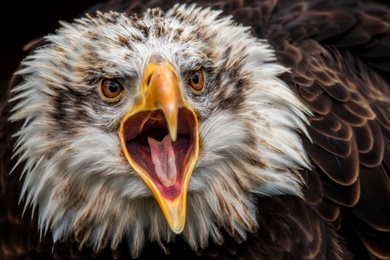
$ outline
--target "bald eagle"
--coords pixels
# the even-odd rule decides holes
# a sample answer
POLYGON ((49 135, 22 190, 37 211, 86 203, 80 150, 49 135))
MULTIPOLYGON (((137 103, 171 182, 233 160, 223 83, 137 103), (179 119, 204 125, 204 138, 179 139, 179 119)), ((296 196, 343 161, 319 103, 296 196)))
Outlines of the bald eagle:
POLYGON ((30 52, 15 73, 1 104, 0 158, 0 259, 7 259, 287 259, 390 259, 390 10, 382 5, 356 0, 327 1, 323 0, 201 1, 155 1, 112 1, 98 4, 71 22, 61 22, 58 30, 29 45, 30 52))

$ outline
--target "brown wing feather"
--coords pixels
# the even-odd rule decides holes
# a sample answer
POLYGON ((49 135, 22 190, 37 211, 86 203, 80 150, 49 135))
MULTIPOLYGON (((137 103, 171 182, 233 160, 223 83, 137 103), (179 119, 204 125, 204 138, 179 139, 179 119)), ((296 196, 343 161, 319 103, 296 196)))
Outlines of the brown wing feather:
MULTIPOLYGON (((292 73, 281 76, 314 112, 309 131, 313 142, 303 138, 305 148, 314 164, 313 171, 302 173, 307 185, 305 192, 306 201, 291 197, 256 198, 260 206, 259 218, 260 231, 257 237, 250 237, 243 243, 237 244, 234 239, 228 239, 222 246, 212 245, 202 252, 190 252, 185 243, 179 239, 174 245, 166 245, 167 259, 194 258, 201 254, 204 259, 227 259, 231 258, 262 259, 304 258, 299 252, 308 252, 308 258, 338 259, 344 247, 333 230, 333 226, 348 240, 346 246, 358 257, 390 258, 390 101, 389 75, 390 69, 390 11, 382 6, 364 4, 360 1, 312 1, 268 0, 260 1, 222 0, 210 2, 201 0, 198 4, 224 10, 225 14, 231 14, 239 22, 253 27, 254 34, 269 40, 276 50, 279 61, 286 66, 291 67, 292 73)), ((20 185, 17 176, 21 169, 17 168, 14 175, 8 175, 13 163, 10 158, 13 142, 11 135, 20 126, 9 124, 6 119, 9 108, 2 101, 0 140, 1 149, 0 182, 0 259, 48 258, 87 259, 92 256, 104 259, 129 257, 127 246, 122 244, 116 251, 106 250, 97 255, 88 248, 79 249, 75 243, 58 243, 53 247, 49 234, 39 241, 36 228, 30 220, 31 213, 27 210, 25 218, 21 217, 21 208, 17 207, 20 185)), ((113 1, 92 6, 88 11, 101 10, 124 10, 129 13, 142 12, 148 8, 158 6, 168 9, 175 1, 146 0, 142 1, 113 1)), ((139 259, 162 258, 164 254, 156 244, 148 244, 139 259)), ((30 50, 43 43, 42 39, 30 46, 30 50)))
POLYGON ((359 246, 365 247, 371 257, 390 258, 390 194, 389 169, 390 147, 389 137, 390 99, 388 56, 390 52, 390 22, 390 11, 381 6, 365 5, 356 1, 341 1, 331 3, 327 1, 314 1, 305 3, 300 2, 274 14, 275 24, 269 25, 268 38, 277 50, 277 54, 282 63, 292 68, 292 75, 282 75, 291 85, 294 90, 315 113, 309 131, 314 143, 304 140, 304 146, 315 165, 314 173, 320 176, 323 200, 315 206, 325 219, 333 221, 342 219, 340 234, 355 233, 362 240, 350 242, 347 246, 355 253, 363 258, 364 254, 359 246), (280 20, 288 21, 285 26, 281 26, 280 20))

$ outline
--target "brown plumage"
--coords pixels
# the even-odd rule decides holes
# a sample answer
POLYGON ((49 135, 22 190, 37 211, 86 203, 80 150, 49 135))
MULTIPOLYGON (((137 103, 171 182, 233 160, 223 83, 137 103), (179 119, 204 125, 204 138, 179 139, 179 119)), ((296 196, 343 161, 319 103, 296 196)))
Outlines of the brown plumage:
MULTIPOLYGON (((255 206, 252 212, 244 207, 243 213, 233 212, 227 204, 220 215, 237 213, 242 222, 219 222, 217 226, 223 239, 200 238, 194 247, 187 232, 194 232, 199 225, 190 215, 188 226, 193 224, 194 228, 184 229, 183 235, 167 235, 167 239, 146 239, 145 245, 137 247, 132 237, 124 235, 116 248, 110 250, 110 241, 101 249, 89 241, 85 242, 80 234, 63 237, 53 245, 52 225, 45 233, 45 224, 37 224, 42 205, 33 205, 40 200, 30 199, 25 195, 18 204, 25 176, 20 180, 24 167, 24 160, 9 174, 20 156, 30 156, 25 152, 12 157, 17 138, 11 138, 21 128, 27 118, 10 111, 24 100, 16 97, 22 90, 6 93, 1 104, 0 157, 3 162, 0 167, 0 259, 86 259, 91 258, 112 259, 137 257, 141 259, 180 259, 184 258, 219 259, 390 259, 390 77, 390 9, 382 5, 357 0, 323 1, 290 1, 286 0, 242 1, 197 1, 197 5, 223 11, 221 17, 232 15, 235 21, 251 28, 251 32, 255 37, 267 40, 275 52, 277 62, 290 70, 278 75, 305 107, 297 107, 297 116, 310 110, 302 121, 308 120, 307 135, 297 120, 292 127, 302 141, 303 151, 297 151, 302 162, 287 168, 292 181, 297 181, 303 188, 291 191, 281 189, 275 195, 264 187, 258 192, 246 189, 246 177, 236 174, 238 192, 233 194, 243 197, 238 204, 249 198, 255 206), (310 167, 306 167, 305 154, 309 157, 310 167), (23 215, 25 200, 29 203, 23 215), (11 115, 18 117, 8 121, 11 115), (201 240, 209 241, 202 245, 201 240)), ((225 188, 223 179, 201 178, 209 165, 201 155, 211 155, 205 148, 208 144, 207 123, 215 111, 228 111, 239 118, 241 109, 249 107, 245 85, 250 80, 237 73, 244 65, 226 62, 224 74, 209 76, 209 84, 234 84, 236 93, 231 96, 227 89, 212 87, 204 91, 198 108, 194 96, 188 95, 203 130, 200 140, 200 159, 195 167, 193 185, 202 184, 204 189, 216 187, 216 197, 225 195, 217 191, 225 188), (218 105, 202 110, 203 99, 218 105)), ((52 94, 57 122, 66 138, 79 135, 68 123, 77 125, 92 113, 76 105, 85 100, 104 116, 118 110, 99 110, 102 103, 92 95, 81 95, 77 92, 67 92, 66 87, 56 89, 60 95, 52 94), (66 111, 76 109, 77 113, 68 115, 66 111)), ((258 122, 246 125, 249 138, 243 141, 248 150, 238 150, 236 163, 232 154, 226 155, 232 163, 225 172, 240 172, 240 167, 256 167, 264 169, 270 162, 252 152, 256 149, 249 140, 258 140, 255 131, 263 119, 262 114, 256 115, 258 122), (248 166, 239 160, 248 161, 248 166)), ((158 7, 165 11, 173 7, 173 1, 111 1, 91 8, 87 12, 94 13, 96 8, 103 12, 111 10, 140 15, 148 8, 158 7)), ((77 204, 84 199, 81 190, 88 184, 69 181, 70 188, 80 195, 79 200, 67 200, 67 202, 77 204)), ((14 76, 9 87, 16 88, 32 77, 29 72, 14 76)), ((120 123, 107 119, 107 132, 118 133, 120 123)), ((189 212, 203 211, 195 207, 191 199, 198 198, 190 188, 189 212)), ((149 193, 144 205, 157 205, 149 193)), ((32 51, 46 42, 41 40, 29 46, 32 51)), ((280 150, 281 162, 287 153, 281 146, 280 150)), ((90 120, 89 124, 98 127, 96 121, 90 120)), ((154 214, 153 207, 144 215, 154 214)), ((88 223, 80 233, 94 232, 85 230, 88 223)), ((261 185, 266 188, 269 178, 261 185)), ((278 130, 272 125, 270 132, 278 130)), ((231 60, 240 59, 236 55, 231 60)), ((195 202, 202 204, 201 198, 195 202)), ((180 1, 187 4, 193 1, 180 1)), ((292 183, 288 188, 295 189, 292 183)))

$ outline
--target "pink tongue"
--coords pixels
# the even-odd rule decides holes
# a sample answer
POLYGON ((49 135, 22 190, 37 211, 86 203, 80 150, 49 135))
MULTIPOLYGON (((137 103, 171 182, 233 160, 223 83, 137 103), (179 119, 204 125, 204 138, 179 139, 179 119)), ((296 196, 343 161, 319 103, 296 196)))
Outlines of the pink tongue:
POLYGON ((150 147, 151 153, 152 161, 155 167, 155 171, 159 180, 165 187, 169 187, 173 186, 176 182, 177 177, 176 160, 173 148, 171 139, 169 135, 166 135, 162 141, 160 142, 148 136, 148 142, 150 147))

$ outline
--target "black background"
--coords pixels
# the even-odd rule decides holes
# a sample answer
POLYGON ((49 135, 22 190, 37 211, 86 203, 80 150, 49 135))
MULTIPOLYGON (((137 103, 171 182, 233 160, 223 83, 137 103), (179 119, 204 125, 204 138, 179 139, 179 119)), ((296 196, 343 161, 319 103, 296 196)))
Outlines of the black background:
POLYGON ((20 62, 26 54, 22 50, 24 45, 26 45, 29 41, 53 32, 59 25, 58 20, 70 21, 75 17, 80 15, 91 6, 102 1, 94 0, 55 0, 37 1, 32 0, 28 1, 2 1, 0 8, 0 95, 7 85, 12 74, 17 68, 20 62))

